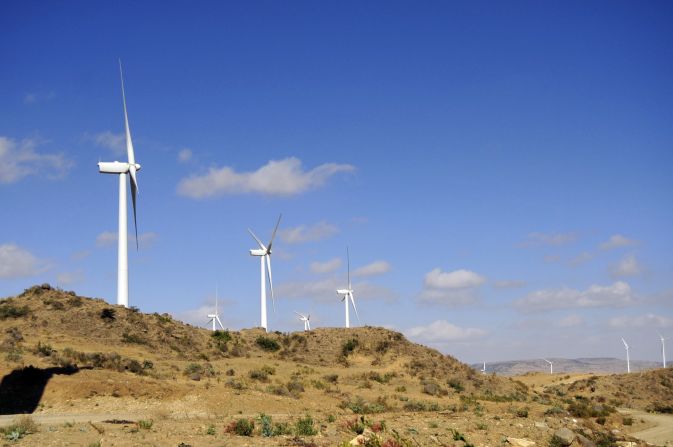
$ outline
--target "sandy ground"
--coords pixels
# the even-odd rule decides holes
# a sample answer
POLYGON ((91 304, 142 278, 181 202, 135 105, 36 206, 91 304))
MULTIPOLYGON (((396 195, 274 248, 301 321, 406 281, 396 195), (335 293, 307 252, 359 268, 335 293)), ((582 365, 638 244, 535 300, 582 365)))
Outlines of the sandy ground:
POLYGON ((652 424, 652 427, 635 432, 629 433, 633 437, 643 440, 651 444, 661 446, 673 446, 673 415, 659 414, 653 414, 638 410, 626 409, 619 409, 620 413, 636 418, 641 419, 648 423, 652 424))

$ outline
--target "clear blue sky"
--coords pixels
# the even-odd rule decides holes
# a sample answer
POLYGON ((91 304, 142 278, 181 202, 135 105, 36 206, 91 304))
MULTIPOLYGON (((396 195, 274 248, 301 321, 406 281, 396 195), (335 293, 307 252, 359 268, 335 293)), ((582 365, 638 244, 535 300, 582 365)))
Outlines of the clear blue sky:
POLYGON ((345 247, 350 246, 356 298, 363 324, 389 326, 465 361, 540 357, 623 356, 622 335, 630 341, 633 359, 660 359, 657 331, 673 337, 673 5, 669 2, 199 2, 56 2, 5 1, 0 4, 0 296, 15 295, 34 283, 48 282, 114 303, 116 294, 117 179, 97 173, 97 161, 125 160, 122 137, 123 125, 117 57, 124 62, 130 123, 140 170, 139 226, 141 249, 130 248, 130 303, 147 312, 169 312, 196 325, 206 321, 219 282, 222 319, 230 328, 250 327, 259 323, 259 262, 247 253, 255 245, 246 230, 247 226, 266 240, 279 213, 284 215, 272 262, 278 304, 269 328, 285 331, 303 328, 291 311, 311 312, 313 327, 343 325, 343 308, 333 289, 346 286, 345 247))

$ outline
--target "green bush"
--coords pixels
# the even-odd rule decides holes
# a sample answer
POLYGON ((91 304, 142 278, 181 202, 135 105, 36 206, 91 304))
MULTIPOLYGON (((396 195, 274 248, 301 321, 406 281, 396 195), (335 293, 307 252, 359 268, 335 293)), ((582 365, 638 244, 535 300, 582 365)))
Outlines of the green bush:
POLYGON ((306 415, 305 417, 300 419, 296 421, 295 426, 295 434, 298 436, 313 436, 317 434, 317 430, 314 427, 314 421, 310 415, 306 415))
POLYGON ((225 343, 229 342, 232 338, 230 332, 227 330, 216 330, 211 333, 212 337, 217 340, 225 343))
POLYGON ((252 436, 254 429, 254 421, 249 419, 241 418, 236 421, 234 427, 233 432, 240 436, 252 436))
POLYGON ((260 424, 260 432, 263 437, 269 437, 274 436, 274 429, 271 416, 269 416, 261 412, 257 418, 260 424))
POLYGON ((464 391, 464 387, 462 383, 462 382, 457 379, 453 378, 455 379, 448 379, 447 384, 457 392, 459 393, 463 391, 464 391))
POLYGON ((4 434, 5 439, 9 441, 17 441, 21 438, 28 434, 35 433, 37 430, 37 426, 33 420, 30 416, 22 416, 10 425, 0 429, 0 433, 4 434))
POLYGON ((521 409, 517 409, 515 413, 517 417, 523 418, 527 418, 528 416, 528 409, 526 408, 519 408, 521 409))
POLYGON ((100 318, 106 321, 110 322, 116 319, 116 310, 112 308, 104 308, 100 313, 100 318))
POLYGON ((251 379, 256 380, 263 382, 268 382, 268 375, 265 371, 259 370, 251 370, 248 375, 251 379))
POLYGON ((354 338, 343 343, 342 348, 342 352, 343 356, 347 356, 352 353, 359 344, 358 340, 354 338))
POLYGON ((262 336, 258 336, 256 340, 257 345, 264 350, 272 352, 278 351, 281 348, 278 342, 270 338, 262 336))
POLYGON ((0 320, 3 320, 11 318, 17 318, 22 317, 26 315, 30 312, 28 306, 15 306, 11 304, 5 303, 7 304, 0 304, 0 320))
POLYGON ((153 420, 139 420, 138 422, 138 426, 140 429, 144 429, 147 430, 151 429, 153 425, 153 420))

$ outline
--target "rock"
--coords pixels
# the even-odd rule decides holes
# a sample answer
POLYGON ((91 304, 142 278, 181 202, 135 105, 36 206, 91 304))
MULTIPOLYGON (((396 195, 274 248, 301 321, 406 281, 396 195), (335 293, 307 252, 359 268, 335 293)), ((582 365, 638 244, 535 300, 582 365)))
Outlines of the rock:
POLYGON ((636 442, 628 441, 617 441, 616 445, 617 444, 620 447, 637 447, 638 444, 636 442))
POLYGON ((350 445, 356 446, 365 445, 374 438, 378 437, 377 436, 374 432, 368 429, 365 429, 363 433, 357 436, 350 441, 349 444, 350 445))
POLYGON ((579 444, 579 447, 596 447, 595 443, 584 436, 580 434, 577 434, 577 438, 576 438, 579 444))
POLYGON ((571 430, 567 428, 563 427, 555 431, 554 434, 555 437, 559 438, 564 446, 568 446, 572 443, 575 438, 575 433, 571 430))
POLYGON ((197 372, 194 373, 190 375, 190 379, 194 381, 200 381, 201 379, 201 374, 197 372))
POLYGON ((547 424, 544 422, 535 422, 534 425, 536 428, 541 429, 547 429, 549 428, 547 424))
POLYGON ((535 442, 528 439, 523 438, 519 438, 507 437, 507 442, 513 446, 516 447, 531 447, 535 445, 536 444, 535 442))

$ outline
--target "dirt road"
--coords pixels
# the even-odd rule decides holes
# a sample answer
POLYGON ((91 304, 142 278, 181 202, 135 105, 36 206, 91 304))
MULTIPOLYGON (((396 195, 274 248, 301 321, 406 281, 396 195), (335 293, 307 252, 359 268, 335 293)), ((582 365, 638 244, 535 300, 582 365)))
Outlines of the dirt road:
POLYGON ((662 446, 673 446, 673 415, 647 413, 643 411, 630 409, 619 409, 620 413, 655 424, 653 427, 641 431, 630 433, 629 434, 634 437, 655 445, 662 446))
MULTIPOLYGON (((36 423, 41 425, 46 424, 57 425, 72 422, 101 422, 105 420, 117 419, 118 420, 137 420, 137 415, 122 414, 98 413, 96 414, 73 414, 39 415, 33 414, 29 415, 36 423)), ((24 415, 0 415, 0 427, 11 425, 14 421, 24 415)))

